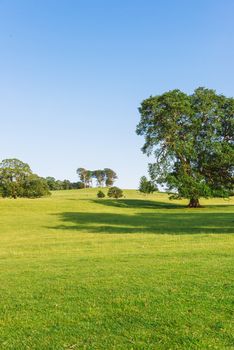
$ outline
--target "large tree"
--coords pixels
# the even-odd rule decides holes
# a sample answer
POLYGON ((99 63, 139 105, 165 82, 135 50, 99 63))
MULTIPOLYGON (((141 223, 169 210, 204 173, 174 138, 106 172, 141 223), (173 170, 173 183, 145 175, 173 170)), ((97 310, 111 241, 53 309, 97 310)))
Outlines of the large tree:
POLYGON ((152 179, 163 185, 167 185, 168 190, 172 192, 174 197, 189 199, 189 207, 199 207, 199 197, 212 197, 216 196, 225 197, 229 196, 234 187, 233 175, 234 171, 234 99, 219 95, 213 90, 202 88, 197 88, 192 95, 188 95, 178 90, 169 91, 161 95, 151 97, 143 101, 139 109, 141 119, 137 127, 137 134, 145 136, 145 141, 142 151, 148 155, 154 155, 156 160, 148 167, 152 179))

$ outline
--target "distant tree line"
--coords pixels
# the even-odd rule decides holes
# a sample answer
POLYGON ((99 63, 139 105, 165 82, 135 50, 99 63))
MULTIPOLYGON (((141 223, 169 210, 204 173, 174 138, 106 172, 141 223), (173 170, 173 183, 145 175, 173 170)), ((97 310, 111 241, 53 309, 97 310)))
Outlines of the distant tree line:
POLYGON ((54 190, 65 190, 76 189, 80 189, 84 188, 84 184, 81 182, 80 181, 76 182, 72 182, 66 179, 64 180, 57 180, 53 177, 49 176, 50 177, 46 177, 45 179, 49 188, 49 190, 53 191, 54 190))
POLYGON ((35 198, 50 195, 50 191, 57 190, 61 190, 80 189, 90 187, 93 185, 93 180, 95 180, 98 187, 105 187, 103 186, 111 187, 117 177, 116 173, 112 169, 106 168, 103 170, 98 170, 92 171, 81 168, 77 169, 80 181, 72 182, 66 179, 61 181, 50 176, 45 178, 41 177, 34 173, 32 171, 29 165, 18 159, 12 158, 14 159, 6 159, 0 162, 0 196, 13 198, 22 197, 35 198))
POLYGON ((97 187, 109 187, 113 186, 114 183, 117 178, 117 174, 113 170, 109 168, 104 168, 102 171, 101 169, 95 170, 88 170, 84 168, 78 168, 77 171, 80 181, 83 184, 84 188, 93 187, 93 182, 95 181, 97 187))

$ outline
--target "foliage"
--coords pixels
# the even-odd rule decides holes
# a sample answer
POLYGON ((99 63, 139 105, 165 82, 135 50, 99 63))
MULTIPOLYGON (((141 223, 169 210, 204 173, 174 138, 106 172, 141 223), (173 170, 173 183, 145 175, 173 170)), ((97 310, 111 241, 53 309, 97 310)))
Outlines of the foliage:
POLYGON ((77 171, 76 171, 79 177, 81 182, 83 183, 85 188, 89 187, 89 184, 91 173, 90 171, 83 168, 78 168, 77 171))
POLYGON ((72 189, 72 185, 70 181, 66 179, 64 181, 63 179, 62 185, 62 189, 67 190, 72 189))
POLYGON ((79 189, 83 189, 84 187, 84 183, 80 181, 73 183, 73 188, 79 189))
POLYGON ((84 188, 84 184, 81 182, 70 182, 69 180, 65 180, 61 181, 62 180, 57 180, 53 177, 46 177, 46 181, 50 190, 62 190, 79 189, 84 188))
POLYGON ((97 187, 102 187, 106 186, 108 187, 113 186, 114 182, 117 178, 117 174, 113 170, 109 168, 94 170, 88 170, 84 168, 78 168, 77 171, 80 181, 84 184, 84 188, 92 187, 93 182, 91 181, 95 179, 97 187))
POLYGON ((34 174, 32 172, 28 164, 24 163, 17 159, 4 159, 0 164, 0 181, 1 193, 3 197, 10 197, 14 198, 21 197, 27 197, 32 198, 44 196, 49 194, 49 189, 46 181, 34 174))
POLYGON ((2 178, 0 184, 1 190, 1 194, 3 198, 10 197, 15 199, 18 197, 22 197, 23 195, 23 189, 22 184, 23 186, 23 180, 21 183, 14 181, 3 181, 3 179, 2 178))
POLYGON ((156 186, 151 182, 153 181, 146 180, 148 179, 144 176, 142 176, 140 180, 139 189, 139 191, 143 193, 148 194, 152 193, 158 190, 156 186))
POLYGON ((117 199, 123 197, 123 191, 119 188, 115 186, 114 187, 110 187, 107 194, 108 196, 108 197, 112 198, 116 198, 117 199))
POLYGON ((55 190, 59 189, 56 187, 58 187, 56 181, 57 180, 53 177, 49 176, 50 177, 46 177, 46 179, 45 179, 50 190, 55 190))
POLYGON ((43 196, 47 196, 51 194, 49 190, 49 188, 45 179, 38 176, 34 174, 30 175, 31 176, 26 177, 23 185, 23 189, 21 195, 21 197, 36 198, 42 197, 43 196))
POLYGON ((104 192, 100 190, 99 190, 97 194, 97 197, 100 198, 104 198, 105 196, 104 192))
POLYGON ((105 175, 105 174, 104 170, 94 170, 96 171, 92 171, 92 176, 95 180, 96 178, 97 186, 100 187, 104 187, 105 175))
POLYGON ((170 91, 158 96, 151 97, 143 101, 140 108, 141 120, 137 127, 137 134, 145 136, 145 142, 142 151, 148 155, 154 154, 157 161, 149 166, 149 171, 152 179, 162 184, 166 184, 175 197, 189 198, 191 206, 199 206, 199 197, 212 197, 216 196, 227 197, 233 191, 234 183, 233 179, 234 167, 234 99, 219 95, 213 90, 199 88, 190 96, 178 90, 170 91))
POLYGON ((108 188, 109 187, 113 186, 114 183, 117 178, 118 178, 116 172, 109 168, 105 168, 104 170, 105 174, 105 184, 108 188))

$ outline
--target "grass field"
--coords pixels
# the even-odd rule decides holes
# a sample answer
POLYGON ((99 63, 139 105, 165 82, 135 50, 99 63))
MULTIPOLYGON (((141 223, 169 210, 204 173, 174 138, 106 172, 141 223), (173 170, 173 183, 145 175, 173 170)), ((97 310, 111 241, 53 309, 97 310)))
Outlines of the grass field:
POLYGON ((0 350, 34 350, 121 349, 126 350, 159 349, 234 349, 233 327, 234 315, 234 252, 234 200, 223 200, 201 201, 206 207, 199 209, 187 209, 184 202, 169 201, 166 194, 143 196, 134 191, 125 191, 125 198, 120 200, 96 199, 96 190, 83 190, 54 192, 50 198, 32 200, 26 199, 0 199, 0 270, 0 350))

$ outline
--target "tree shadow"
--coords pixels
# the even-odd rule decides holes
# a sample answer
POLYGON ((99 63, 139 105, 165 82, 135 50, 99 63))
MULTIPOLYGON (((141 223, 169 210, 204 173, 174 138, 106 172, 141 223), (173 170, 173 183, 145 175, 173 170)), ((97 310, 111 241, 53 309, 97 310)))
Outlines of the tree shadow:
MULTIPOLYGON (((176 202, 160 202, 155 200, 133 199, 96 199, 94 200, 89 200, 96 204, 100 204, 106 206, 111 207, 143 209, 177 209, 186 208, 189 206, 186 204, 176 202)), ((225 208, 234 206, 229 200, 226 200, 227 204, 207 204, 203 206, 206 208, 216 208, 223 207, 225 208)), ((86 200, 88 199, 83 199, 86 200)))
POLYGON ((132 215, 105 213, 64 212, 52 215, 58 215, 61 224, 54 227, 49 227, 50 229, 63 230, 73 232, 80 232, 102 234, 134 234, 138 233, 151 234, 170 234, 174 235, 189 234, 234 234, 234 222, 233 213, 229 213, 223 212, 219 213, 195 212, 186 212, 180 213, 171 211, 167 213, 137 213, 132 215))
POLYGON ((100 204, 106 206, 116 207, 123 208, 129 208, 148 209, 173 209, 173 208, 177 209, 185 206, 182 204, 175 203, 161 202, 151 200, 137 199, 97 199, 91 201, 96 204, 100 204))

